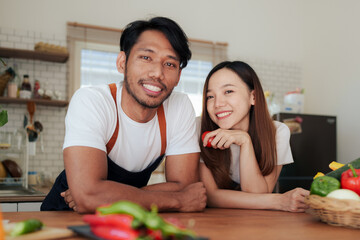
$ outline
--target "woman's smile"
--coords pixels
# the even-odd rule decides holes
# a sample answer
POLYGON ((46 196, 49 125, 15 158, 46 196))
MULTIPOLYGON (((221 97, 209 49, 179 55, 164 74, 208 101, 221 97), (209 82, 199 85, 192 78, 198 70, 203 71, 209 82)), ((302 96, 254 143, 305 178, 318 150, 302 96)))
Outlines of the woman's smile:
POLYGON ((216 113, 216 115, 219 120, 229 117, 232 113, 232 111, 221 111, 223 112, 216 113))

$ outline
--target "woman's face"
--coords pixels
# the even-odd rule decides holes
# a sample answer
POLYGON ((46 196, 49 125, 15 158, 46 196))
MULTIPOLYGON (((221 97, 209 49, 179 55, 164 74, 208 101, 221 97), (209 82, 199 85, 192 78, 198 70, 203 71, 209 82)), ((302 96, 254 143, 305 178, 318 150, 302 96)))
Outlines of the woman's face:
POLYGON ((207 93, 207 110, 213 122, 215 122, 221 129, 236 129, 246 131, 248 131, 249 123, 249 111, 251 106, 255 104, 255 100, 254 91, 250 91, 247 86, 239 76, 229 69, 223 68, 214 73, 211 77, 209 81, 207 93))

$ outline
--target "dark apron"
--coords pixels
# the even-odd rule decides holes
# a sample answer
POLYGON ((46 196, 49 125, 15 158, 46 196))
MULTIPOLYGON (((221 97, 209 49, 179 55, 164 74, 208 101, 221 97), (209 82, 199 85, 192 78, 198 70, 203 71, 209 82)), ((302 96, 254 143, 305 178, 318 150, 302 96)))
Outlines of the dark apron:
MULTIPOLYGON (((132 172, 128 171, 114 163, 109 157, 107 158, 108 166, 108 175, 107 180, 113 181, 133 186, 139 188, 146 186, 148 182, 153 171, 159 166, 163 159, 164 155, 158 157, 154 162, 145 169, 139 172, 132 172)), ((42 203, 41 207, 41 211, 61 211, 72 210, 66 203, 64 199, 60 194, 62 192, 68 190, 68 187, 65 170, 63 170, 57 178, 52 188, 42 203)))
MULTIPOLYGON (((153 171, 159 166, 163 159, 165 154, 166 144, 166 122, 163 105, 158 108, 157 112, 160 130, 161 140, 161 156, 156 159, 153 163, 143 170, 139 172, 130 172, 122 168, 116 164, 107 156, 108 171, 107 180, 113 181, 133 186, 139 188, 146 186, 153 171)), ((72 210, 66 203, 64 198, 59 194, 69 189, 67 182, 65 170, 63 170, 57 178, 52 188, 42 203, 41 207, 41 211, 49 211, 56 210, 60 211, 67 210, 72 210)), ((115 130, 110 140, 106 145, 107 153, 110 153, 117 139, 119 126, 119 120, 117 117, 117 122, 115 130)), ((116 84, 109 84, 110 90, 117 109, 116 96, 117 91, 116 84)))

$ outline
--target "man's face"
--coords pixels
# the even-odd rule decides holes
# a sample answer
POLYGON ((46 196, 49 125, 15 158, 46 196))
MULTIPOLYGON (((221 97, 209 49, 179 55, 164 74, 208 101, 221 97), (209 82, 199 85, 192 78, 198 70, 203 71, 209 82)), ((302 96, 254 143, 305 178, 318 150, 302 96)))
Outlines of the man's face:
POLYGON ((155 108, 161 105, 164 100, 170 95, 173 89, 178 83, 181 74, 179 58, 164 34, 158 31, 153 30, 149 30, 142 33, 139 37, 137 42, 131 50, 126 63, 125 62, 124 77, 124 85, 129 96, 142 106, 148 108, 155 108))

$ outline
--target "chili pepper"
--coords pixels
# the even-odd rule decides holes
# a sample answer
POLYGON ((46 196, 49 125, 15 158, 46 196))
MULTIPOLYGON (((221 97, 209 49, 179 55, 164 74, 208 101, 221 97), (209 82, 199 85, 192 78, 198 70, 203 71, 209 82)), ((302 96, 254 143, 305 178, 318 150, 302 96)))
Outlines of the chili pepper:
POLYGON ((127 201, 120 201, 112 204, 108 206, 105 206, 97 208, 97 211, 101 213, 102 214, 112 214, 117 213, 126 214, 130 215, 134 217, 134 219, 138 220, 143 223, 146 217, 147 213, 146 209, 135 203, 127 201))
POLYGON ((354 169, 354 167, 350 164, 347 165, 351 168, 346 171, 342 173, 341 178, 341 186, 342 188, 351 190, 355 192, 359 195, 360 195, 360 169, 354 169))
POLYGON ((327 176, 321 176, 314 179, 311 185, 310 192, 310 194, 314 194, 322 196, 325 196, 332 191, 340 188, 340 181, 335 178, 327 176))
POLYGON ((195 238, 195 234, 191 231, 186 229, 181 229, 171 224, 164 224, 161 229, 163 236, 167 237, 172 236, 176 236, 174 237, 179 238, 181 239, 185 237, 188 237, 195 238))
MULTIPOLYGON (((154 204, 151 208, 151 212, 149 212, 145 209, 138 205, 138 204, 126 201, 120 201, 108 206, 97 207, 97 212, 104 215, 111 214, 121 213, 122 214, 127 214, 133 217, 132 228, 134 228, 134 221, 138 226, 144 224, 146 228, 152 231, 160 230, 163 236, 168 237, 184 237, 188 236, 193 237, 196 235, 193 232, 185 229, 182 229, 164 221, 157 213, 157 209, 154 204)), ((101 227, 104 225, 96 226, 93 227, 101 227)))
POLYGON ((159 230, 154 230, 148 229, 146 232, 147 236, 151 237, 150 238, 150 239, 155 240, 163 240, 161 231, 159 230))
POLYGON ((170 224, 174 225, 179 228, 184 229, 186 228, 184 224, 177 218, 171 217, 167 217, 169 218, 165 218, 164 221, 170 224))
POLYGON ((119 214, 99 215, 92 215, 88 214, 90 215, 84 215, 83 217, 83 221, 88 223, 92 226, 98 226, 103 225, 112 226, 120 228, 131 228, 135 229, 137 226, 134 227, 132 224, 134 219, 132 216, 123 214, 119 214))
POLYGON ((14 227, 10 234, 12 236, 17 236, 32 232, 39 230, 42 228, 43 224, 42 222, 36 219, 28 219, 28 220, 17 222, 14 227))
POLYGON ((139 235, 138 232, 132 229, 126 228, 116 228, 112 226, 107 226, 102 225, 98 226, 91 226, 91 231, 97 236, 104 239, 115 240, 138 240, 139 235))
POLYGON ((144 225, 149 229, 153 230, 157 230, 162 228, 162 226, 166 224, 164 220, 157 214, 157 207, 156 205, 152 205, 151 208, 151 212, 147 212, 144 221, 144 225))

